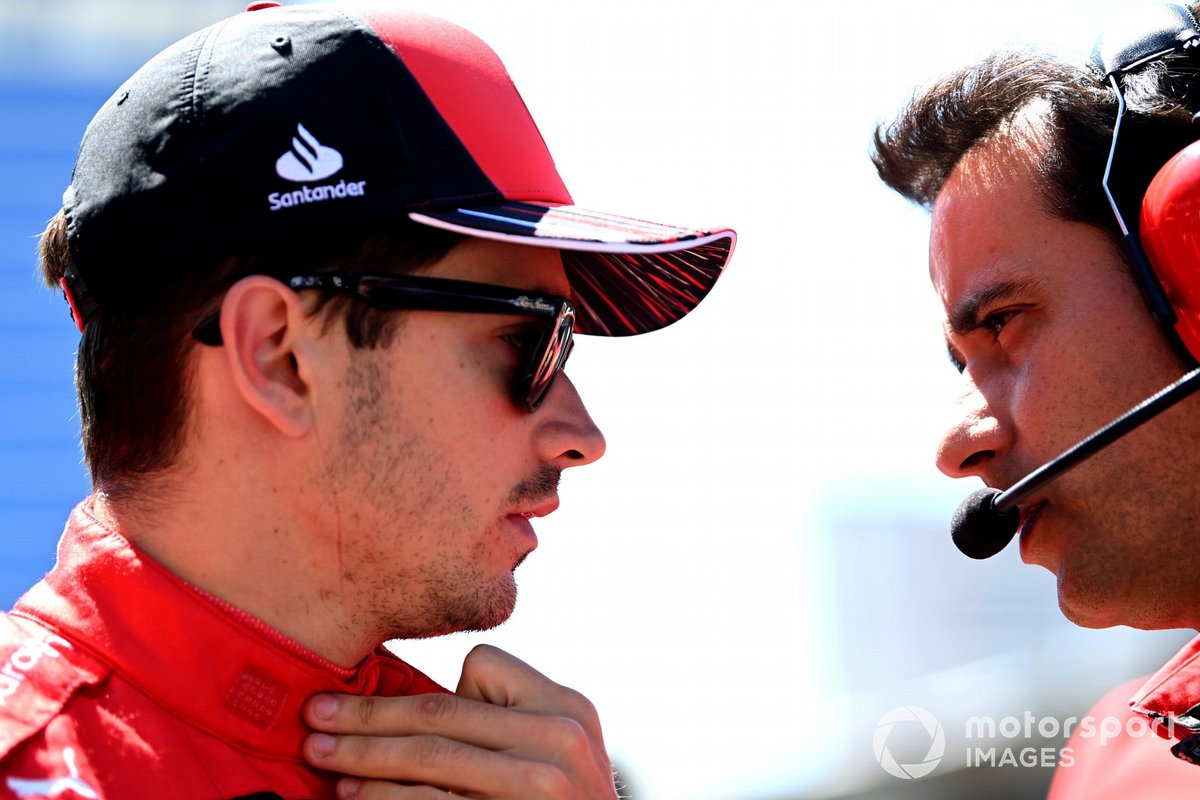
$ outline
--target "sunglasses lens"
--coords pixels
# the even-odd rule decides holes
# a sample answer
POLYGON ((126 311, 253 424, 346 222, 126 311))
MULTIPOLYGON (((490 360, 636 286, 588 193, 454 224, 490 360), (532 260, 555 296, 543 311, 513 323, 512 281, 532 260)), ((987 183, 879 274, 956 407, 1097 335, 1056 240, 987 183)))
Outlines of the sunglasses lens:
POLYGON ((531 412, 535 410, 541 405, 553 384, 554 380, 564 367, 573 347, 574 311, 569 305, 565 305, 552 326, 548 326, 539 345, 533 352, 527 388, 522 392, 526 409, 531 412))

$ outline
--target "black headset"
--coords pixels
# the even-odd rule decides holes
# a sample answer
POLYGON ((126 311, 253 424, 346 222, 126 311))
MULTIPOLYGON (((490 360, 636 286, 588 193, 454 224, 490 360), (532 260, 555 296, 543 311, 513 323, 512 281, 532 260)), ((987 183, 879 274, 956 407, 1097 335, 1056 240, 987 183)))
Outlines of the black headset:
POLYGON ((1177 4, 1163 4, 1136 9, 1099 37, 1090 59, 1118 95, 1118 110, 1102 184, 1154 316, 1175 335, 1195 361, 1200 362, 1200 142, 1194 142, 1172 157, 1157 173, 1143 196, 1138 234, 1130 230, 1110 190, 1110 177, 1126 109, 1123 80, 1126 75, 1166 56, 1187 51, 1200 52, 1200 26, 1188 8, 1177 4))

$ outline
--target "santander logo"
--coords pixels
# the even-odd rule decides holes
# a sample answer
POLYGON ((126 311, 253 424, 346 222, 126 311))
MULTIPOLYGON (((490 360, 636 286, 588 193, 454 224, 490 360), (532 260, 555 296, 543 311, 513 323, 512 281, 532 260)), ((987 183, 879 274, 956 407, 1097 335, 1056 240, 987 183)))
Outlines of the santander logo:
POLYGON ((321 202, 351 198, 360 198, 366 195, 366 180, 351 180, 341 179, 336 182, 309 184, 334 175, 344 167, 344 158, 338 150, 321 144, 302 124, 298 124, 296 134, 292 139, 292 147, 276 160, 276 173, 290 182, 303 184, 298 188, 288 191, 270 193, 267 197, 269 208, 273 212, 321 202))
POLYGON ((322 145, 302 124, 297 124, 297 133, 292 140, 292 148, 283 154, 276 162, 276 171, 280 177, 295 182, 319 180, 331 176, 343 167, 343 155, 333 148, 322 145))

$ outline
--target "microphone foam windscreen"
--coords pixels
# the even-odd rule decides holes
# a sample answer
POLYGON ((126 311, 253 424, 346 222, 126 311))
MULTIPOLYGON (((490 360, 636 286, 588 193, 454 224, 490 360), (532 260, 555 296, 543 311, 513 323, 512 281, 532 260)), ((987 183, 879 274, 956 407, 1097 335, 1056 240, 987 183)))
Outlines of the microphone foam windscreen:
POLYGON ((993 498, 1001 493, 997 489, 984 487, 974 492, 959 505, 951 521, 951 536, 955 544, 962 553, 974 559, 987 559, 999 553, 1011 540, 1019 528, 1020 512, 1015 508, 1002 513, 993 507, 993 498))

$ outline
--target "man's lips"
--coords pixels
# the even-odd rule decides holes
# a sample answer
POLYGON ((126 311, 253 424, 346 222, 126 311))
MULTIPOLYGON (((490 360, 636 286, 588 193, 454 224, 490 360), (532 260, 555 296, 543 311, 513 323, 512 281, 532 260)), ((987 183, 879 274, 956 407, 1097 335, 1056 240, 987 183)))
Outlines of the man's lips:
POLYGON ((1021 520, 1018 528, 1019 544, 1022 560, 1026 563, 1031 563, 1031 548, 1032 534, 1037 520, 1045 506, 1046 501, 1042 500, 1030 506, 1021 507, 1021 520))
POLYGON ((560 500, 556 495, 543 501, 535 506, 523 509, 513 512, 512 516, 517 516, 527 519, 544 517, 554 512, 560 506, 560 500))
POLYGON ((521 556, 521 561, 517 562, 518 566, 537 545, 537 535, 530 521, 534 518, 543 517, 552 513, 558 508, 560 501, 556 495, 539 502, 537 505, 520 508, 508 514, 507 518, 510 524, 517 530, 521 531, 528 540, 528 548, 521 556))

